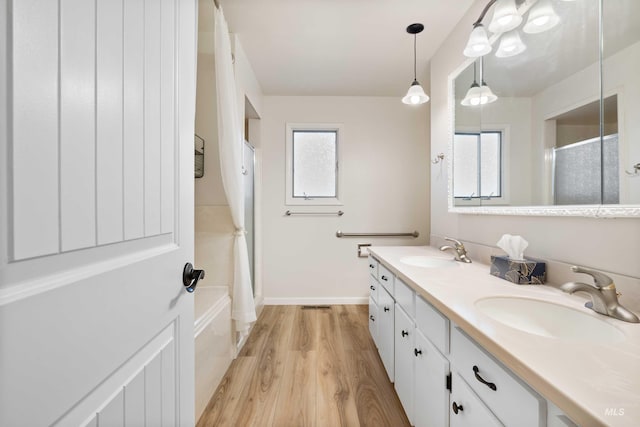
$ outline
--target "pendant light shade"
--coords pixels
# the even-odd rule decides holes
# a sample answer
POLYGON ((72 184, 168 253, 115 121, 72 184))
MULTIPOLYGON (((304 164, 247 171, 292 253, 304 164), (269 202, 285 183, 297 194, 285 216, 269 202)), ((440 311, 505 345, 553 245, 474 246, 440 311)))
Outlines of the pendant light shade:
MULTIPOLYGON (((476 62, 474 62, 474 79, 471 86, 462 100, 460 105, 467 106, 477 106, 495 102, 498 98, 492 91, 486 83, 482 79, 482 84, 478 85, 476 78, 476 62)), ((481 58, 480 62, 481 70, 480 74, 482 75, 482 69, 483 61, 481 58)))
POLYGON ((479 57, 488 54, 492 49, 491 45, 489 42, 488 35, 482 23, 475 25, 469 37, 469 39, 463 53, 466 56, 472 58, 479 57))
POLYGON ((522 23, 522 17, 518 12, 515 0, 497 0, 496 4, 495 4, 493 17, 488 28, 492 33, 503 33, 517 28, 522 23))
POLYGON ((550 0, 539 0, 530 11, 527 20, 523 28, 524 33, 534 34, 546 31, 556 26, 560 22, 560 18, 556 13, 552 6, 550 0))
POLYGON ((422 104, 428 102, 430 98, 424 91, 421 85, 415 79, 407 93, 402 99, 402 103, 410 105, 417 105, 422 104))
POLYGON ((511 57, 519 54, 526 50, 526 45, 523 43, 517 30, 512 30, 508 32, 503 34, 500 39, 500 43, 495 55, 500 58, 511 57))
POLYGON ((414 34, 414 80, 409 89, 406 95, 402 99, 402 103, 410 105, 418 105, 423 104, 429 101, 429 96, 424 91, 424 90, 417 80, 416 75, 417 62, 416 53, 416 42, 417 34, 423 31, 424 27, 421 23, 416 23, 408 26, 406 30, 409 34, 414 34))
POLYGON ((475 106, 480 104, 480 87, 475 80, 462 100, 460 105, 467 106, 475 106))

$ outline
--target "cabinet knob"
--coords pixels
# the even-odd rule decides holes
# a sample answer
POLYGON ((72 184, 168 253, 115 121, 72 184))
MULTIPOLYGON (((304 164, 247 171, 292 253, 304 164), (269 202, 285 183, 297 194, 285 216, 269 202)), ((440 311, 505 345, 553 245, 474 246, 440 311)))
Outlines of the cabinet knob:
POLYGON ((370 289, 374 291, 375 291, 376 288, 372 285, 370 285, 370 289))
POLYGON ((463 406, 461 405, 459 405, 454 401, 452 405, 453 412, 456 414, 458 414, 459 410, 461 413, 463 410, 463 406))
POLYGON ((373 315, 370 315, 369 317, 371 321, 375 321, 375 319, 373 315))
POLYGON ((417 357, 422 354, 422 350, 420 349, 416 349, 418 348, 414 349, 414 355, 417 357))
POLYGON ((492 390, 495 391, 497 390, 497 386, 494 383, 488 382, 482 378, 479 374, 479 369, 478 367, 474 365, 473 370, 475 377, 480 383, 484 384, 492 390))
POLYGON ((387 276, 382 275, 381 278, 381 280, 388 281, 388 280, 387 276))
POLYGON ((389 307, 385 307, 383 308, 384 312, 387 312, 391 309, 389 307))
POLYGON ((402 330, 401 333, 402 337, 405 337, 409 335, 408 331, 402 330))
POLYGON ((369 267, 373 269, 374 268, 376 267, 372 264, 369 264, 369 267))

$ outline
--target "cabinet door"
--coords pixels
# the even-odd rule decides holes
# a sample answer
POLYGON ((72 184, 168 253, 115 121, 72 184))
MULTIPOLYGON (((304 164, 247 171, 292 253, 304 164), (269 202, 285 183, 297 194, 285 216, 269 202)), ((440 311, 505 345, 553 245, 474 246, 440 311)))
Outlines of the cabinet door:
POLYGON ((384 287, 379 289, 378 316, 378 333, 380 345, 379 346, 379 353, 391 382, 394 382, 394 322, 394 315, 395 311, 394 300, 384 287))
POLYGON ((449 372, 449 362, 435 347, 420 331, 416 330, 414 355, 415 359, 415 395, 414 422, 415 427, 449 426, 449 391, 446 387, 446 378, 449 372))
POLYGON ((488 408, 482 402, 461 377, 455 372, 452 379, 452 390, 450 398, 451 404, 449 405, 450 417, 450 427, 498 427, 502 425, 488 408))
POLYGON ((378 306, 373 298, 370 295, 369 302, 369 327, 370 333, 377 347, 379 347, 378 332, 378 323, 377 319, 378 315, 378 306))
POLYGON ((395 309, 395 353, 394 357, 395 367, 395 389, 409 420, 413 425, 413 407, 414 385, 414 361, 415 357, 413 353, 414 347, 414 336, 415 328, 412 320, 397 303, 395 309))

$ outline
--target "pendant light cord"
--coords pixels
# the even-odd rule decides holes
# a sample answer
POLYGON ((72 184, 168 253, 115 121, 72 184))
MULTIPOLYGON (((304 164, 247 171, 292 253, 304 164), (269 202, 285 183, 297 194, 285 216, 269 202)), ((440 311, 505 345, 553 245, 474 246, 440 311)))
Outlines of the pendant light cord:
POLYGON ((416 46, 417 34, 414 34, 414 81, 417 81, 417 71, 416 73, 417 65, 417 53, 416 46))

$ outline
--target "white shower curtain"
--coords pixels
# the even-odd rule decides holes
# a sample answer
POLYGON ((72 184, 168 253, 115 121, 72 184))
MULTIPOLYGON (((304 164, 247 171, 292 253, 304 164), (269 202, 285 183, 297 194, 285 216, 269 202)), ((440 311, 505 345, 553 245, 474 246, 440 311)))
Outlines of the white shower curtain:
POLYGON ((244 225, 244 194, 243 177, 241 168, 242 162, 241 150, 243 141, 241 132, 236 87, 228 27, 221 9, 215 11, 215 61, 217 100, 218 138, 222 179, 233 222, 236 229, 234 233, 234 272, 232 296, 232 318, 235 322, 235 329, 242 336, 247 333, 251 322, 256 320, 255 302, 253 298, 248 253, 244 225))

